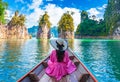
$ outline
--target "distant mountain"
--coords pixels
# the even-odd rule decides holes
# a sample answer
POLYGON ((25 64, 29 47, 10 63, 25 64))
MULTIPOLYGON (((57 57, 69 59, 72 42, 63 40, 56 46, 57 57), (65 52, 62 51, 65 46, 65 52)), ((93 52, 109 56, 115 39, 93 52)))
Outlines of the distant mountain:
POLYGON ((55 27, 53 27, 50 29, 51 37, 58 37, 58 31, 57 27, 53 26, 55 27))
MULTIPOLYGON (((38 26, 34 26, 30 28, 28 28, 29 35, 30 34, 33 36, 31 37, 36 37, 38 28, 38 26)), ((58 34, 57 27, 53 26, 55 27, 51 27, 50 29, 51 37, 58 37, 58 34)))
POLYGON ((38 28, 38 26, 34 26, 30 28, 28 28, 29 35, 30 34, 34 37, 36 37, 38 28))

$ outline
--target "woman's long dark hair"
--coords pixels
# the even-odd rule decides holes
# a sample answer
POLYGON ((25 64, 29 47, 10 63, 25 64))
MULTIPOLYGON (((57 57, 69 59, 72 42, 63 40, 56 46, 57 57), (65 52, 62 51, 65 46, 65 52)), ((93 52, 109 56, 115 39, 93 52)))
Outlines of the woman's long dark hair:
POLYGON ((59 50, 56 50, 57 56, 57 60, 58 62, 62 62, 64 57, 64 53, 65 51, 63 49, 64 45, 57 44, 59 43, 56 41, 57 45, 57 46, 59 50))

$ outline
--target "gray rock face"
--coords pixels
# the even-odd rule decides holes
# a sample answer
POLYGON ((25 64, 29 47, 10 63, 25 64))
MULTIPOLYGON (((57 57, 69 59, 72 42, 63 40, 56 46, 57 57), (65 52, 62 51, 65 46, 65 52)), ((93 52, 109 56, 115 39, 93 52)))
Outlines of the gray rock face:
POLYGON ((120 22, 117 22, 117 26, 116 24, 117 28, 114 30, 113 34, 113 38, 116 39, 120 39, 120 22))
POLYGON ((6 38, 6 32, 7 30, 5 26, 4 25, 0 25, 0 39, 2 39, 6 38))
POLYGON ((120 36, 120 27, 118 27, 113 34, 113 36, 120 36))
POLYGON ((40 27, 38 28, 37 37, 38 38, 44 38, 45 39, 50 38, 50 30, 46 25, 42 27, 40 27))
POLYGON ((59 33, 59 37, 64 38, 70 39, 74 39, 74 32, 66 31, 64 32, 59 33))
POLYGON ((120 26, 116 29, 115 30, 113 34, 113 38, 116 39, 120 39, 120 26))
POLYGON ((17 26, 9 27, 11 26, 0 25, 0 38, 3 39, 26 39, 30 38, 30 34, 29 36, 28 31, 26 27, 24 26, 17 26))

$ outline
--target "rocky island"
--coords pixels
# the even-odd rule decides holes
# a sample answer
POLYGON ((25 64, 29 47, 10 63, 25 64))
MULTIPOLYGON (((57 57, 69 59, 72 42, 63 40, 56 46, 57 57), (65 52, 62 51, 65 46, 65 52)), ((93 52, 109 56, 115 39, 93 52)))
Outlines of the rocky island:
POLYGON ((8 24, 4 25, 6 24, 0 24, 0 39, 26 39, 30 38, 30 36, 27 29, 24 24, 25 22, 25 16, 21 14, 20 16, 18 11, 16 11, 14 15, 11 20, 10 20, 8 24))
POLYGON ((39 21, 39 25, 37 33, 37 37, 38 39, 41 38, 47 39, 50 38, 50 30, 51 24, 49 20, 49 17, 46 11, 45 14, 41 17, 40 17, 39 21))

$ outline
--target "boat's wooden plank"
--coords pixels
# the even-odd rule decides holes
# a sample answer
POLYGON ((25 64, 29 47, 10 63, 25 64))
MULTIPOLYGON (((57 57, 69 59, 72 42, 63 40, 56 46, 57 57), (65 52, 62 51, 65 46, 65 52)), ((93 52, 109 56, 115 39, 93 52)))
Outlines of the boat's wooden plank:
MULTIPOLYGON (((26 78, 21 81, 23 82, 31 82, 29 77, 26 77, 26 78)), ((18 82, 18 81, 17 80, 17 82, 18 82)))
MULTIPOLYGON (((91 79, 92 77, 93 82, 98 82, 96 78, 94 76, 87 68, 83 63, 79 60, 82 66, 87 72, 89 74, 90 74, 91 79)), ((71 54, 75 55, 76 58, 78 58, 75 54, 71 49, 72 48, 68 48, 68 50, 71 54)))
MULTIPOLYGON (((69 82, 67 80, 67 76, 66 74, 63 78, 63 82, 69 82)), ((62 81, 61 80, 61 82, 62 82, 62 81)))
POLYGON ((75 72, 69 75, 70 79, 69 77, 70 81, 71 82, 78 82, 77 78, 76 77, 75 72))
MULTIPOLYGON (((72 73, 72 74, 64 76, 63 78, 62 76, 62 79, 58 81, 56 79, 52 78, 50 78, 49 82, 78 82, 78 80, 76 76, 78 76, 74 73, 72 73)), ((47 81, 46 80, 46 82, 47 82, 47 81)))
POLYGON ((87 74, 88 73, 81 64, 78 66, 80 73, 87 74))
POLYGON ((79 72, 79 68, 77 68, 77 69, 74 73, 76 76, 76 78, 78 81, 81 75, 80 70, 79 72))
POLYGON ((70 79, 69 75, 66 75, 67 82, 71 82, 70 79))
POLYGON ((43 69, 38 75, 39 79, 41 79, 41 77, 45 74, 45 70, 43 69))
POLYGON ((57 82, 56 79, 51 77, 49 81, 50 82, 57 82))
POLYGON ((50 78, 47 74, 44 73, 44 74, 39 81, 40 82, 49 82, 50 78))
POLYGON ((41 64, 40 66, 33 71, 36 75, 39 75, 40 73, 44 68, 45 67, 41 64))
POLYGON ((54 77, 53 79, 52 76, 49 81, 50 82, 68 82, 67 79, 67 77, 65 76, 61 78, 62 79, 57 81, 54 77))

